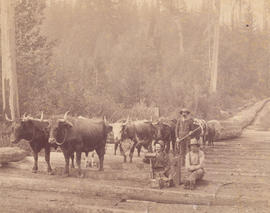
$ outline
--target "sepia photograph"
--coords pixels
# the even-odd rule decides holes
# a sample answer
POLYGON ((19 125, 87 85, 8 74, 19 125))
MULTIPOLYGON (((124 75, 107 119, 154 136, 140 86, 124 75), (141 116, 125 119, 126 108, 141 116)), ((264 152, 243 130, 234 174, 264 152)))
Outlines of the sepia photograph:
POLYGON ((0 95, 0 213, 270 213, 270 0, 0 0, 0 74, 1 78, 0 95))

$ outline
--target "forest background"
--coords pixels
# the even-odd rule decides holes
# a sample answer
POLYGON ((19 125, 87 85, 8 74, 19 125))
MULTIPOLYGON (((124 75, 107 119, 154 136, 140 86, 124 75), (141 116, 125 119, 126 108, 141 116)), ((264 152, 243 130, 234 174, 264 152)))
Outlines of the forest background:
POLYGON ((109 120, 113 121, 130 116, 137 119, 149 119, 153 114, 152 108, 159 107, 161 116, 175 118, 179 109, 183 107, 191 108, 195 116, 207 119, 221 119, 240 107, 269 96, 270 88, 270 44, 269 27, 270 1, 265 0, 137 0, 17 0, 15 11, 16 25, 16 40, 17 68, 20 111, 30 113, 34 116, 39 116, 41 111, 48 115, 62 113, 68 110, 74 115, 81 115, 89 117, 105 115, 109 120), (218 73, 216 91, 211 87, 214 72, 218 73), (223 110, 230 112, 224 116, 223 110))

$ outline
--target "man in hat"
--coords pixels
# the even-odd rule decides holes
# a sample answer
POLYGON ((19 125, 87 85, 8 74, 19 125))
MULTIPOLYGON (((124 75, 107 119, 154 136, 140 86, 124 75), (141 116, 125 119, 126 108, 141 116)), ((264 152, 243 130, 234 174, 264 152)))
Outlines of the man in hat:
POLYGON ((159 140, 155 145, 155 150, 156 156, 153 160, 153 166, 154 174, 154 178, 161 178, 159 179, 167 180, 169 184, 169 186, 173 186, 174 185, 173 180, 174 175, 175 177, 175 171, 173 163, 174 163, 173 158, 173 156, 168 156, 171 154, 167 154, 164 149, 165 148, 165 144, 163 141, 159 140))
POLYGON ((192 138, 194 139, 191 139, 190 146, 191 151, 186 154, 185 159, 186 157, 185 163, 185 167, 187 171, 187 175, 185 180, 184 183, 184 188, 187 189, 194 189, 197 182, 197 181, 202 179, 204 175, 204 158, 205 160, 204 152, 200 150, 200 146, 199 142, 196 138, 192 138))
POLYGON ((186 165, 185 164, 185 156, 188 150, 190 141, 190 137, 192 133, 193 124, 193 120, 190 116, 190 112, 188 109, 184 108, 179 112, 180 116, 180 117, 177 121, 176 127, 175 130, 176 141, 180 146, 178 149, 180 148, 180 154, 182 157, 182 166, 186 165), (184 138, 186 139, 183 139, 184 138))

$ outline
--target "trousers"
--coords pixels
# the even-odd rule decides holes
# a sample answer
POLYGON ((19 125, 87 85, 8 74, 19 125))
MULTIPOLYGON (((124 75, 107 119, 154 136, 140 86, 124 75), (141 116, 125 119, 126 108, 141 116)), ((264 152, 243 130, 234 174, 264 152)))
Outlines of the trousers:
POLYGON ((188 172, 187 177, 186 175, 186 180, 190 182, 195 184, 197 181, 202 179, 204 175, 205 171, 204 173, 204 169, 199 169, 197 170, 196 170, 192 172, 188 172))
POLYGON ((185 166, 185 157, 188 152, 189 152, 189 149, 190 139, 188 138, 182 141, 178 144, 178 152, 181 156, 181 162, 182 166, 185 166))

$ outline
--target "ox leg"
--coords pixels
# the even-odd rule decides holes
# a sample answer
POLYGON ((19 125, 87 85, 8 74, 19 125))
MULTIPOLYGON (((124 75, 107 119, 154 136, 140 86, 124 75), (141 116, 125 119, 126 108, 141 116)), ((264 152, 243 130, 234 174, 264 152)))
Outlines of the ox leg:
POLYGON ((211 136, 208 135, 205 140, 205 145, 207 140, 207 145, 210 146, 211 144, 211 136))
POLYGON ((142 147, 141 143, 140 145, 136 147, 138 155, 139 158, 140 156, 140 154, 142 147))
POLYGON ((81 168, 81 153, 82 152, 78 151, 76 153, 76 162, 78 169, 78 176, 81 177, 82 177, 81 168))
POLYGON ((66 164, 65 165, 64 176, 69 176, 69 159, 73 154, 73 159, 74 157, 74 153, 70 154, 70 153, 67 152, 69 151, 64 151, 63 149, 63 153, 65 158, 65 162, 66 164))
POLYGON ((209 142, 211 146, 214 146, 214 142, 213 144, 214 140, 212 136, 210 139, 210 142, 209 142))
POLYGON ((98 149, 96 149, 96 152, 99 158, 99 171, 103 171, 104 170, 103 166, 105 151, 105 147, 98 149))
POLYGON ((37 151, 33 151, 34 163, 34 167, 33 165, 32 171, 33 173, 37 173, 38 167, 38 152, 37 151))
POLYGON ((119 143, 118 142, 114 144, 114 155, 116 155, 116 153, 119 143))
POLYGON ((48 174, 52 175, 53 173, 52 174, 52 169, 50 163, 50 147, 46 148, 45 149, 45 160, 47 164, 47 170, 48 174))
POLYGON ((136 146, 136 144, 134 144, 131 149, 130 152, 129 156, 130 158, 130 163, 132 163, 133 154, 136 146))
POLYGON ((71 166, 70 164, 71 168, 75 168, 74 161, 74 152, 70 155, 71 161, 71 166))
POLYGON ((85 168, 93 166, 89 163, 89 155, 88 157, 89 152, 85 152, 85 168))
POLYGON ((175 153, 176 147, 175 148, 176 140, 177 139, 173 139, 172 141, 172 145, 173 153, 175 153))
POLYGON ((120 143, 120 147, 119 145, 121 156, 122 154, 124 158, 123 162, 126 163, 126 155, 120 143))
POLYGON ((202 148, 204 149, 206 145, 206 144, 207 139, 208 141, 207 136, 202 136, 202 148))

